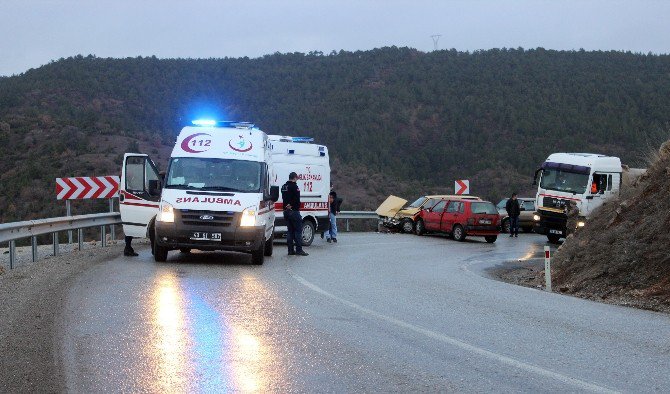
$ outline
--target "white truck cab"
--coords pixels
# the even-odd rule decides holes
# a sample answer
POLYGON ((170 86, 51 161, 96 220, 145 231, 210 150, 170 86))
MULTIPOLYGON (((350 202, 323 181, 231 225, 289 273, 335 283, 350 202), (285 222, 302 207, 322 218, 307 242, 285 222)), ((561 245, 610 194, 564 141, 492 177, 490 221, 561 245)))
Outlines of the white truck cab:
MULTIPOLYGON (((268 136, 272 146, 272 157, 276 175, 271 185, 280 187, 288 180, 288 176, 291 172, 295 172, 299 175, 297 184, 300 190, 301 204, 300 211, 303 221, 303 246, 309 246, 313 241, 315 234, 327 231, 329 226, 328 213, 329 208, 328 197, 330 190, 330 173, 329 154, 326 146, 314 144, 312 138, 306 137, 297 137, 273 135, 268 136)), ((277 213, 275 233, 285 235, 287 230, 286 224, 282 214, 283 210, 283 203, 281 197, 275 205, 277 213)))
POLYGON ((569 203, 574 200, 579 211, 581 226, 593 211, 609 199, 619 194, 622 178, 622 165, 619 158, 597 154, 585 153, 554 153, 549 156, 535 174, 535 181, 539 180, 536 202, 537 212, 535 218, 534 232, 546 235, 550 242, 555 243, 567 235, 566 227, 567 219, 566 210, 569 203))
POLYGON ((147 237, 151 239, 153 253, 156 261, 166 261, 169 250, 225 250, 251 252, 253 264, 262 264, 265 256, 272 255, 275 214, 274 202, 278 199, 279 190, 270 183, 275 176, 272 158, 272 146, 266 134, 249 123, 199 120, 181 130, 173 149, 165 176, 161 177, 151 159, 145 154, 125 153, 120 188, 120 209, 125 234, 134 237, 147 237))

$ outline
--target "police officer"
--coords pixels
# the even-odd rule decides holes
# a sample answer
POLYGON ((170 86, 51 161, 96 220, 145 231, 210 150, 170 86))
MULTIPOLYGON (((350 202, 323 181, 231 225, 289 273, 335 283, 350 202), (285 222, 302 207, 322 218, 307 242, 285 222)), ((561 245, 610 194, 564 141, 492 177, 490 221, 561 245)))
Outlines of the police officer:
POLYGON ((294 172, 289 173, 289 180, 282 186, 281 190, 284 210, 283 213, 288 229, 287 235, 288 255, 308 256, 308 253, 304 252, 302 248, 302 218, 300 214, 300 191, 297 185, 298 175, 294 172))

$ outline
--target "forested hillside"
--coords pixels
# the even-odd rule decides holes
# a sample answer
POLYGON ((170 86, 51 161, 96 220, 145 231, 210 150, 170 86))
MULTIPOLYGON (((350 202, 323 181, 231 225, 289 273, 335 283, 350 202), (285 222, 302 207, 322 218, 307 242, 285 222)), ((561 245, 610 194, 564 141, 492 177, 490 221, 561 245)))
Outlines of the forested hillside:
POLYGON ((424 192, 453 191, 453 179, 471 179, 471 192, 494 200, 514 190, 529 191, 533 170, 553 151, 588 151, 621 156, 625 163, 638 165, 649 148, 668 138, 670 115, 670 56, 609 52, 529 50, 492 50, 467 53, 446 50, 424 53, 413 49, 393 47, 360 52, 275 54, 257 58, 191 60, 146 58, 108 59, 80 56, 56 61, 18 76, 0 78, 0 222, 63 214, 63 205, 55 202, 54 177, 62 176, 119 174, 122 152, 142 150, 163 166, 177 131, 192 118, 207 115, 221 119, 253 121, 268 133, 311 136, 330 148, 337 191, 348 199, 345 209, 373 209, 390 192, 410 199, 424 192))

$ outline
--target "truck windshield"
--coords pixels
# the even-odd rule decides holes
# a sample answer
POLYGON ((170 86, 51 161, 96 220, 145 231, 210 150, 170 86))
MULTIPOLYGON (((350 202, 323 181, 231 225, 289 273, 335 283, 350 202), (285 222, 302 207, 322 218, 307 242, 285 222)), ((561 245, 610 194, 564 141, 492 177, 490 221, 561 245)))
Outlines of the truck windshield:
POLYGON ((421 197, 419 198, 411 204, 408 206, 411 208, 418 208, 422 206, 427 199, 427 197, 421 197))
POLYGON ((242 192, 261 192, 261 162, 212 158, 172 158, 170 162, 165 188, 191 189, 242 192))
POLYGON ((540 187, 545 189, 580 194, 585 193, 588 184, 589 176, 588 174, 579 173, 575 173, 557 169, 543 169, 542 172, 540 187))

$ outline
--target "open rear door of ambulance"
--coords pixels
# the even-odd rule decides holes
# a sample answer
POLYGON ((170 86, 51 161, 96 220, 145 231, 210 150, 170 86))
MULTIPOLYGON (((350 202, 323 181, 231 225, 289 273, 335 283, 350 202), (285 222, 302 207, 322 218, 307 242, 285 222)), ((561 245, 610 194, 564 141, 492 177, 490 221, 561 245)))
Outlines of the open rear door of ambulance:
POLYGON ((162 181, 158 171, 148 155, 133 153, 125 153, 124 158, 121 180, 119 187, 120 212, 125 235, 142 238, 150 236, 149 227, 158 212, 162 186, 162 181))

